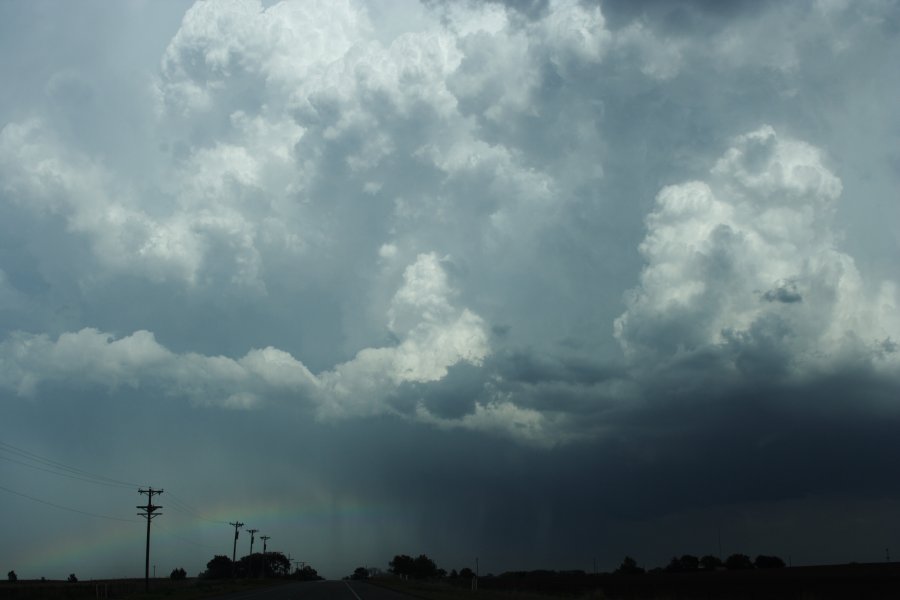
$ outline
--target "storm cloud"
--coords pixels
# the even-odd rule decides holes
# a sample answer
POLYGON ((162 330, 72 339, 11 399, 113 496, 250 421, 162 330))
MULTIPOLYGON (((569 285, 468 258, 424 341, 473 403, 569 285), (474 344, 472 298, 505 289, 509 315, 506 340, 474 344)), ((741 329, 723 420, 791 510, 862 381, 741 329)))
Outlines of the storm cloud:
MULTIPOLYGON (((448 569, 471 565, 476 555, 494 572, 512 568, 611 568, 627 553, 650 565, 683 553, 715 553, 719 536, 733 552, 792 554, 795 563, 880 558, 900 495, 884 470, 897 456, 900 318, 897 117, 898 10, 888 3, 534 2, 233 1, 178 5, 31 3, 0 8, 3 89, 0 105, 0 393, 4 415, 2 442, 97 473, 170 490, 176 509, 160 519, 160 564, 194 573, 231 544, 227 520, 259 521, 276 545, 339 577, 361 564, 383 565, 396 553, 427 553, 448 569)), ((46 549, 97 525, 6 491, 4 510, 20 516, 0 559, 22 577, 137 574, 141 563, 138 525, 102 521, 95 550, 57 557, 46 549)), ((26 468, 7 449, 0 466, 8 490, 104 515, 126 515, 137 494, 123 486, 110 493, 26 468)))

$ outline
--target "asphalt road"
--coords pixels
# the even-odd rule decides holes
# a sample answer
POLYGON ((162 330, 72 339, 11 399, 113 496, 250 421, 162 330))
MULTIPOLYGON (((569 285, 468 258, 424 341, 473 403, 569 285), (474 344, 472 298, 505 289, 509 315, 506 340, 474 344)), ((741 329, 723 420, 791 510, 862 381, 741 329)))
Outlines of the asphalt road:
POLYGON ((370 600, 411 600, 409 596, 365 583, 354 581, 321 581, 319 582, 300 582, 253 590, 249 590, 221 596, 215 600, 370 600))

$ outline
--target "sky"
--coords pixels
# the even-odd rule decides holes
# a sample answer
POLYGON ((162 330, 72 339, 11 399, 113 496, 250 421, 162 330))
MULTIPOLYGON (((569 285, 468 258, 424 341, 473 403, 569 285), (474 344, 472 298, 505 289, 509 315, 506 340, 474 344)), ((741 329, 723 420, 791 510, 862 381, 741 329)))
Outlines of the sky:
MULTIPOLYGON (((681 554, 775 554, 794 564, 881 561, 900 554, 900 287, 900 112, 900 5, 889 0, 769 2, 535 0, 530 2, 380 0, 36 2, 0 2, 0 247, 0 570, 28 578, 142 577, 145 525, 136 512, 142 486, 163 489, 152 531, 151 562, 162 576, 179 566, 195 576, 215 554, 231 555, 235 520, 271 537, 267 545, 334 577, 386 563, 396 554, 427 554, 445 569, 480 566, 481 574, 540 568, 612 570, 628 555, 650 568, 681 554)), ((240 533, 238 556, 249 551, 249 535, 240 533)))

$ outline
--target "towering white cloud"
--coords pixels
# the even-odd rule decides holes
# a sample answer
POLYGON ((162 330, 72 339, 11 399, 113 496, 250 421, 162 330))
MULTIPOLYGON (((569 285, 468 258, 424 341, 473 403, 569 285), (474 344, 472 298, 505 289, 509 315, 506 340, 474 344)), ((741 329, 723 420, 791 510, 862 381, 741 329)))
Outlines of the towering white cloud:
POLYGON ((708 354, 745 374, 808 373, 849 359, 896 365, 900 355, 895 350, 900 333, 897 286, 892 280, 869 286, 863 282, 852 258, 840 250, 832 224, 835 205, 841 194, 841 182, 824 166, 821 152, 808 144, 780 137, 770 126, 740 136, 712 169, 709 179, 665 187, 656 198, 656 209, 646 218, 647 234, 639 249, 647 262, 638 285, 627 297, 628 310, 615 321, 615 336, 633 364, 644 366, 682 362, 708 354))
POLYGON ((322 375, 322 382, 328 393, 321 410, 326 415, 381 413, 387 409, 384 401, 388 393, 403 383, 425 383, 437 381, 445 377, 450 367, 461 362, 480 365, 489 352, 487 331, 482 319, 467 309, 458 309, 452 301, 453 292, 436 255, 422 254, 405 270, 403 284, 394 296, 388 314, 388 326, 399 340, 397 346, 363 349, 351 360, 322 375))
POLYGON ((824 152, 765 127, 738 137, 710 171, 707 154, 749 123, 802 121, 812 98, 821 98, 819 51, 859 63, 887 37, 885 8, 822 2, 707 18, 686 5, 683 20, 660 19, 654 6, 632 19, 607 19, 601 3, 555 0, 527 11, 497 2, 372 4, 350 0, 264 3, 256 0, 198 1, 184 16, 149 79, 155 113, 141 114, 144 139, 123 158, 66 130, 87 100, 63 121, 56 114, 74 80, 91 90, 90 77, 78 69, 58 71, 45 86, 50 108, 8 120, 0 133, 0 209, 11 230, 54 232, 65 251, 51 243, 31 245, 25 260, 0 262, 0 311, 6 343, 5 387, 38 394, 42 381, 81 380, 91 385, 150 385, 149 368, 160 371, 154 384, 204 405, 258 406, 300 396, 325 418, 394 412, 444 426, 490 431, 526 440, 566 439, 583 424, 567 414, 639 394, 640 383, 617 371, 620 348, 633 371, 649 365, 710 361, 712 371, 809 373, 852 359, 893 366, 898 333, 896 283, 868 281, 833 225, 842 185, 860 181, 823 157, 836 145, 817 139, 824 152), (448 419, 430 396, 461 364, 482 368, 448 419), (642 259, 646 263, 610 338, 621 291, 632 284, 642 259), (149 295, 155 300, 125 315, 115 307, 149 295), (78 365, 62 348, 82 344, 91 349, 78 365), (520 356, 541 357, 522 361, 522 372, 496 364, 520 356), (656 192, 639 252, 640 220, 656 192), (661 182, 696 177, 701 164, 701 180, 661 188, 661 182), (771 30, 773 40, 760 52, 760 32, 771 30), (152 362, 139 351, 159 347, 152 362))

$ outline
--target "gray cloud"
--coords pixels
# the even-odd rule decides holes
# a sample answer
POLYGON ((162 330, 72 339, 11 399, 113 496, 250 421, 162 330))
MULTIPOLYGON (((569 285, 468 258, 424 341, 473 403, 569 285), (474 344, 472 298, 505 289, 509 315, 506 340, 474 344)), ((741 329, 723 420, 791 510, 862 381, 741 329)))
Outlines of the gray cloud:
POLYGON ((773 289, 768 290, 761 296, 767 302, 796 303, 802 302, 803 298, 794 282, 783 282, 773 289))
MULTIPOLYGON (((733 3, 681 2, 386 3, 330 2, 261 3, 234 3, 2 6, 0 76, 18 85, 0 87, 0 386, 9 442, 61 460, 165 487, 221 520, 257 518, 334 577, 402 552, 428 552, 448 567, 462 567, 479 554, 488 568, 581 567, 595 554, 610 568, 627 552, 661 563, 677 552, 707 553, 718 529, 735 551, 794 553, 796 561, 869 559, 848 522, 867 513, 872 535, 896 525, 897 487, 881 474, 898 450, 889 433, 896 424, 898 316, 895 104, 900 89, 886 57, 898 54, 895 7, 877 2, 733 3), (830 527, 846 550, 820 543, 830 527)), ((12 545, 25 550, 19 576, 130 573, 139 547, 119 541, 79 558, 43 556, 47 547, 88 534, 89 525, 49 517, 22 498, 12 499, 22 523, 53 522, 12 545)), ((173 511, 159 548, 194 573, 223 544, 215 525, 173 511)), ((62 483, 2 461, 4 486, 58 500, 62 483)), ((109 515, 135 503, 132 490, 107 498, 83 485, 66 498, 109 515)), ((114 522, 99 537, 127 538, 114 522)))

